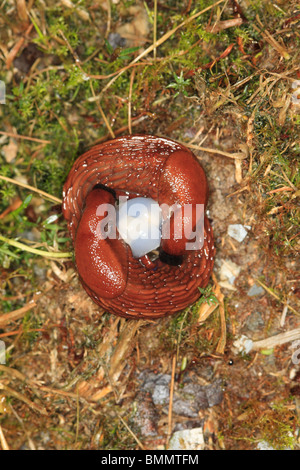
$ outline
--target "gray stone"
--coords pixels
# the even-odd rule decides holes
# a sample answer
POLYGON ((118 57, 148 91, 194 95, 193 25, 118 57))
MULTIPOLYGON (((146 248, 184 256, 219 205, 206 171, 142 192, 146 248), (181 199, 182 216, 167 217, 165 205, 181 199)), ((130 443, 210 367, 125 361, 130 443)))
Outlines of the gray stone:
POLYGON ((244 226, 240 224, 233 224, 228 226, 228 230, 227 233, 234 239, 239 242, 241 242, 244 240, 248 233, 244 226))

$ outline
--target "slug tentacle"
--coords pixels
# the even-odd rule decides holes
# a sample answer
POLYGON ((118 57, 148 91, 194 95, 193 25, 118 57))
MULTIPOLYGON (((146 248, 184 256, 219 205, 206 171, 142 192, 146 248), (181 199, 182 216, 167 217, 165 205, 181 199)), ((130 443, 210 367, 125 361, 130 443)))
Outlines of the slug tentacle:
POLYGON ((199 287, 205 287, 209 280, 215 253, 212 230, 204 212, 208 197, 208 187, 204 171, 192 152, 179 143, 163 138, 146 135, 120 137, 95 146, 77 159, 67 178, 63 193, 63 211, 75 248, 75 260, 82 285, 95 302, 110 312, 124 317, 153 319, 182 310, 197 300, 200 295, 199 287), (141 197, 151 198, 160 205, 173 208, 167 216, 163 215, 162 235, 166 226, 168 235, 161 238, 157 259, 153 260, 146 254, 137 259, 133 255, 131 249, 116 230, 116 236, 104 236, 102 226, 109 211, 109 207, 113 207, 120 196, 130 199, 141 197), (195 244, 199 230, 203 234, 202 239, 195 244), (190 210, 184 213, 183 208, 190 210))

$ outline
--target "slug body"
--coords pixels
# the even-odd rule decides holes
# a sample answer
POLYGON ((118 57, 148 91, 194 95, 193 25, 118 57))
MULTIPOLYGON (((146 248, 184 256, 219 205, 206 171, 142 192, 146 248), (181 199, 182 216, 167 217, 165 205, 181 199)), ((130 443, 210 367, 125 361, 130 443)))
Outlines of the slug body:
POLYGON ((145 135, 136 135, 117 138, 95 146, 78 158, 69 174, 63 190, 63 212, 74 244, 76 265, 82 285, 93 300, 109 312, 128 318, 145 318, 153 319, 180 311, 197 300, 201 294, 198 288, 207 286, 212 268, 215 251, 212 230, 204 212, 208 197, 207 181, 204 171, 192 152, 182 145, 168 139, 145 135), (139 197, 150 198, 159 203, 160 207, 174 207, 188 205, 190 210, 186 216, 173 209, 167 218, 169 230, 168 235, 160 240, 160 257, 152 262, 147 255, 140 258, 133 257, 132 251, 116 230, 116 237, 106 237, 99 235, 99 227, 120 196, 130 199, 139 197), (200 246, 193 249, 187 249, 187 243, 191 241, 200 218, 202 222, 203 239, 200 246))

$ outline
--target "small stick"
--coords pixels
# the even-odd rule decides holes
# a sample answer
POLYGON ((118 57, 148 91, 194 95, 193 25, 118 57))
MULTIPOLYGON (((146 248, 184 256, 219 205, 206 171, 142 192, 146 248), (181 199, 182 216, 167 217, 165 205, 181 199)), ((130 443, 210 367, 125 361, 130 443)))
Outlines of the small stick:
POLYGON ((236 26, 240 26, 243 22, 242 18, 238 17, 238 18, 231 19, 217 22, 213 26, 209 26, 205 29, 208 31, 212 33, 216 33, 228 28, 236 26))
POLYGON ((78 389, 78 384, 77 382, 76 391, 76 396, 77 394, 76 401, 76 430, 75 439, 75 443, 77 443, 79 434, 80 415, 80 405, 78 389))
POLYGON ((51 142, 51 141, 35 138, 33 137, 25 136, 9 132, 1 131, 0 132, 1 135, 5 135, 9 137, 20 139, 28 140, 30 141, 42 143, 46 144, 50 144, 51 142))
POLYGON ((236 191, 227 195, 226 198, 228 198, 240 193, 245 191, 247 191, 245 190, 250 191, 250 187, 248 185, 244 187, 239 189, 239 190, 236 191))
POLYGON ((106 27, 105 38, 107 38, 109 34, 111 27, 111 5, 110 0, 106 0, 107 8, 107 23, 106 27))
MULTIPOLYGON (((69 42, 62 31, 60 29, 60 33, 67 45, 69 49, 72 54, 76 64, 79 68, 83 74, 83 75, 89 79, 91 79, 91 75, 90 77, 84 70, 81 65, 81 62, 78 55, 77 54, 73 49, 69 42)), ((100 113, 109 132, 111 137, 115 138, 114 132, 113 131, 100 104, 97 99, 97 106, 100 113)), ((96 97, 93 85, 91 81, 90 82, 90 86, 94 100, 96 97)))
POLYGON ((38 193, 40 195, 53 201, 53 202, 62 203, 62 200, 45 192, 34 187, 20 182, 14 179, 1 175, 0 174, 0 179, 7 182, 12 183, 19 186, 30 190, 31 191, 38 193))
POLYGON ((262 340, 254 341, 252 346, 252 350, 268 349, 272 349, 276 346, 284 344, 288 342, 294 341, 298 339, 300 339, 300 328, 295 328, 295 329, 278 334, 262 340))
POLYGON ((26 379, 25 375, 16 369, 3 365, 0 364, 0 372, 6 373, 22 381, 22 382, 26 380, 26 379))
POLYGON ((198 150, 210 153, 214 153, 218 154, 234 159, 238 159, 242 160, 246 158, 246 154, 242 153, 243 152, 235 153, 231 153, 222 151, 217 149, 213 149, 199 146, 197 145, 186 143, 184 143, 184 145, 192 149, 198 150))
POLYGON ((2 327, 22 317, 25 313, 33 308, 37 305, 35 301, 31 300, 28 304, 20 308, 10 312, 0 315, 0 327, 2 327))
POLYGON ((290 187, 284 186, 285 187, 281 187, 267 192, 266 194, 270 194, 286 191, 294 191, 294 189, 290 187))
POLYGON ((263 38, 282 56, 287 60, 290 59, 290 55, 286 49, 285 47, 284 47, 276 41, 274 37, 267 31, 265 27, 260 20, 259 16, 257 15, 256 14, 256 18, 260 26, 264 30, 260 30, 254 23, 253 25, 254 29, 262 34, 263 38))
POLYGON ((126 428, 128 431, 136 441, 139 446, 142 449, 140 450, 145 450, 145 448, 141 442, 138 438, 130 428, 122 417, 119 413, 117 413, 118 417, 123 424, 126 428))

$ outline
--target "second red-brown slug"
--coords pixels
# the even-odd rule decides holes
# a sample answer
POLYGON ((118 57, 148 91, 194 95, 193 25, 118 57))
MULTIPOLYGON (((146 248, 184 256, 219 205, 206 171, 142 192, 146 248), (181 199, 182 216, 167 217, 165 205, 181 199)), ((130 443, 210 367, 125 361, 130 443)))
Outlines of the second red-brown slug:
POLYGON ((197 300, 201 294, 199 290, 207 285, 213 265, 215 251, 212 230, 204 212, 208 197, 208 189, 206 177, 203 169, 191 151, 181 144, 168 139, 147 135, 136 135, 117 138, 95 146, 78 158, 72 168, 63 189, 63 211, 75 247, 75 261, 82 285, 93 300, 109 312, 129 318, 148 318, 153 319, 182 310, 197 300), (182 228, 182 237, 177 236, 177 229, 180 224, 186 224, 187 220, 179 217, 176 211, 170 215, 169 236, 161 239, 159 250, 159 258, 153 262, 146 256, 140 259, 134 258, 131 249, 121 237, 104 239, 99 236, 99 224, 104 220, 106 207, 113 206, 120 195, 129 199, 140 197, 151 198, 161 206, 190 205, 189 221, 191 229, 195 229, 200 215, 203 221, 203 244, 199 249, 187 250, 187 242, 191 240, 191 234, 182 228), (197 207, 203 208, 198 213, 197 207))

